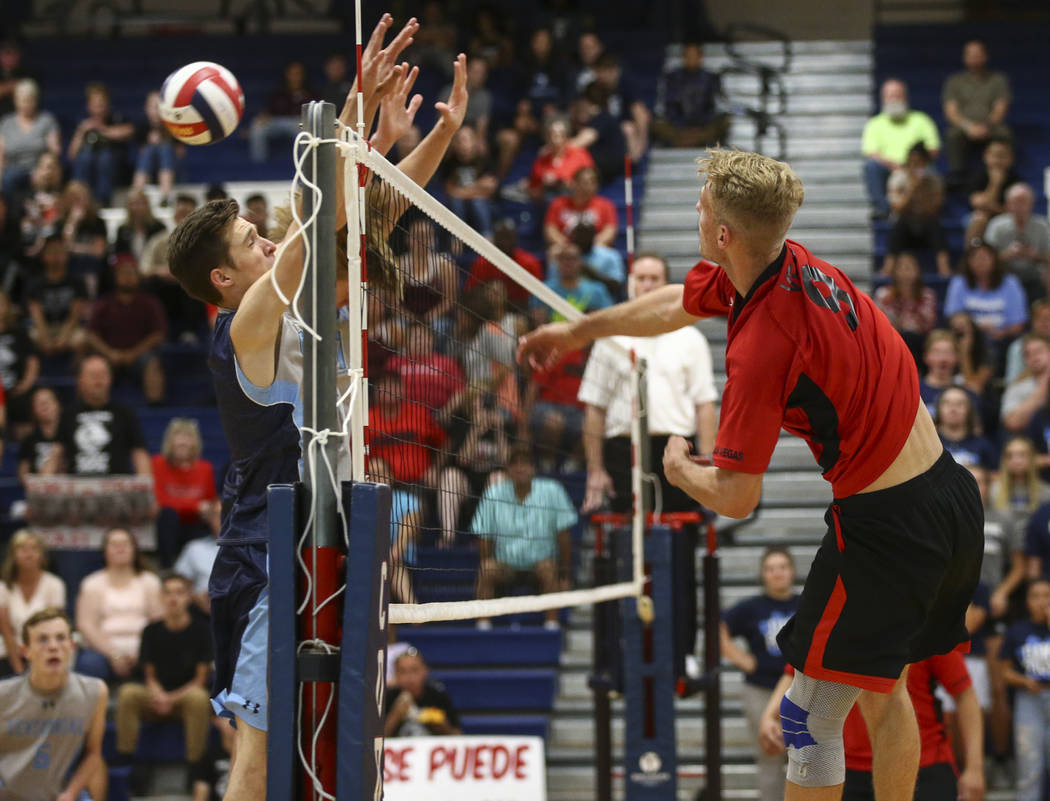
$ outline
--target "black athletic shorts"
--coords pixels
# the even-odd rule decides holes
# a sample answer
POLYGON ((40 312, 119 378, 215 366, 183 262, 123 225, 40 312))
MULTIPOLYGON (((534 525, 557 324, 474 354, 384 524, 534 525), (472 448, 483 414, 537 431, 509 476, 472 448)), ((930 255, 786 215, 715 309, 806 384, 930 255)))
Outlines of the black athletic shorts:
POLYGON ((780 630, 777 640, 786 661, 808 676, 888 693, 906 665, 948 652, 970 639, 963 620, 979 578, 984 545, 982 504, 974 477, 946 451, 927 472, 893 488, 836 499, 825 515, 828 529, 809 572, 796 615, 780 630))
MULTIPOLYGON (((957 801, 957 780, 952 764, 941 762, 919 768, 914 797, 915 801, 957 801)), ((876 801, 875 797, 871 772, 847 770, 841 801, 876 801)))

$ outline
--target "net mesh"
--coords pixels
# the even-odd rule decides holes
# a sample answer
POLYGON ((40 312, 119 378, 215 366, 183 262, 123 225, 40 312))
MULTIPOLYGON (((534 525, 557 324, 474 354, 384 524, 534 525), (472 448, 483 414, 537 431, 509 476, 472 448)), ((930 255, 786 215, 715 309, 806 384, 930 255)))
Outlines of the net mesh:
MULTIPOLYGON (((557 608, 636 594, 641 582, 640 563, 631 581, 595 588, 589 562, 591 539, 582 506, 586 481, 582 432, 585 408, 577 396, 586 371, 631 377, 630 356, 614 346, 570 352, 548 370, 516 364, 517 339, 532 327, 608 304, 609 289, 580 276, 586 267, 576 247, 559 249, 547 269, 562 289, 559 293, 542 284, 542 268, 515 255, 512 228, 498 227, 495 246, 403 176, 378 154, 343 144, 346 154, 359 157, 372 172, 363 193, 348 192, 348 220, 358 213, 357 200, 362 199, 368 280, 361 299, 367 370, 366 478, 391 484, 393 492, 391 523, 392 623, 518 614, 519 623, 557 619, 557 608), (615 359, 616 365, 587 365, 595 358, 615 359)), ((348 251, 352 277, 355 264, 352 244, 348 251)))

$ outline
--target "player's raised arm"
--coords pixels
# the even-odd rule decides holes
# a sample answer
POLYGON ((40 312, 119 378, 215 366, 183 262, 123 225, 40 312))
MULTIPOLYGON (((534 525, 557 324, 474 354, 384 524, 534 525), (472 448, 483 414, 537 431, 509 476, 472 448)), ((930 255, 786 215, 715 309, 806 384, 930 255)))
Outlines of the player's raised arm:
POLYGON ((526 363, 535 368, 556 363, 562 354, 581 348, 598 339, 615 335, 654 336, 673 331, 696 322, 699 318, 686 311, 683 306, 684 287, 680 284, 671 284, 626 302, 586 315, 577 321, 553 323, 541 326, 520 339, 517 355, 518 363, 526 363))

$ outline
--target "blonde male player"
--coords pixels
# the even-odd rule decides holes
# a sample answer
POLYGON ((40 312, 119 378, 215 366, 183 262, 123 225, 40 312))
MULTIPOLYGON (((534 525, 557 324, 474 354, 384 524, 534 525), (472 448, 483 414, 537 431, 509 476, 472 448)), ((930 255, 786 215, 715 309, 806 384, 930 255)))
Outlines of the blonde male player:
MULTIPOLYGON (((215 704, 219 712, 237 719, 237 748, 225 801, 258 801, 266 792, 268 564, 266 509, 266 488, 271 483, 291 483, 299 479, 300 434, 296 421, 301 399, 296 365, 301 359, 299 330, 272 284, 275 280, 285 298, 292 298, 302 277, 302 246, 294 225, 280 247, 259 235, 254 226, 237 216, 237 203, 217 200, 191 213, 170 236, 169 253, 171 271, 189 295, 220 306, 209 357, 220 413, 233 458, 224 489, 223 504, 230 510, 224 519, 209 587, 216 659, 215 704)), ((374 144, 389 147, 405 132, 422 99, 406 99, 416 72, 394 62, 419 27, 413 18, 385 49, 382 44, 393 18, 384 14, 363 53, 360 81, 365 101, 366 131, 381 102, 382 112, 374 144)), ((464 116, 467 102, 465 56, 460 55, 454 66, 454 83, 448 102, 435 104, 440 116, 434 129, 399 165, 409 178, 424 184, 435 171, 464 116)), ((339 119, 346 125, 356 122, 355 85, 339 119)), ((345 223, 341 175, 337 177, 337 228, 345 223)))
POLYGON ((754 153, 714 150, 699 165, 706 178, 698 204, 701 259, 684 281, 572 322, 547 325, 522 339, 518 358, 541 364, 606 335, 661 335, 707 316, 728 316, 727 377, 712 467, 694 463, 686 440, 672 437, 663 456, 666 478, 708 508, 732 517, 746 517, 758 503, 764 474, 782 427, 806 440, 836 496, 825 517, 829 529, 810 570, 797 614, 778 635, 778 645, 797 673, 780 709, 789 757, 786 799, 838 800, 845 780, 842 725, 854 703, 859 701, 870 732, 874 753, 874 788, 879 801, 911 801, 919 758, 918 730, 904 679, 907 664, 950 651, 968 638, 963 619, 978 578, 983 547, 982 508, 974 479, 945 452, 919 394, 914 360, 884 315, 838 270, 785 236, 803 199, 802 182, 787 165, 754 153))

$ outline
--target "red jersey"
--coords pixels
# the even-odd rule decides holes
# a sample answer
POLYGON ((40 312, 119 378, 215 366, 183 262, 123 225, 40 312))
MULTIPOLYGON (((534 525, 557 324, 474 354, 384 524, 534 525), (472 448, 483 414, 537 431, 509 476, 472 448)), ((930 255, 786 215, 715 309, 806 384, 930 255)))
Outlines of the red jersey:
MULTIPOLYGON (((938 682, 955 698, 970 687, 972 683, 961 654, 954 651, 944 655, 939 655, 911 665, 908 672, 907 687, 915 710, 921 741, 920 767, 941 763, 948 763, 955 767, 954 755, 942 721, 939 706, 935 699, 934 692, 938 682)), ((859 708, 856 704, 846 719, 843 732, 847 770, 872 772, 872 752, 865 722, 859 708)))
POLYGON ((568 353, 549 369, 538 369, 533 372, 531 380, 538 388, 537 398, 541 401, 584 409, 584 405, 578 398, 581 383, 590 349, 581 349, 568 353))
POLYGON ((570 196, 560 196, 554 199, 548 208, 544 221, 545 225, 553 225, 563 234, 568 235, 579 223, 587 223, 593 226, 597 233, 611 225, 615 227, 618 221, 615 205, 606 198, 596 195, 582 207, 576 206, 570 196))
POLYGON ((211 463, 199 458, 189 469, 180 469, 172 466, 162 454, 157 454, 152 457, 152 468, 155 494, 158 506, 174 509, 178 514, 181 522, 188 524, 195 522, 199 516, 198 508, 201 501, 213 499, 216 495, 214 475, 211 463))
POLYGON ((394 356, 387 361, 384 369, 399 374, 402 381, 402 397, 412 403, 420 403, 432 410, 443 408, 455 392, 463 388, 465 384, 461 368, 455 359, 441 354, 433 353, 419 361, 400 356, 394 356))
POLYGON ((686 276, 683 308, 693 316, 729 316, 725 385, 713 461, 717 467, 752 474, 765 472, 782 428, 805 439, 837 497, 848 497, 869 485, 893 463, 909 436, 919 404, 919 377, 911 354, 882 311, 838 269, 816 257, 803 246, 788 239, 782 255, 761 274, 745 298, 738 295, 723 269, 703 259, 686 276))
MULTIPOLYGON (((465 283, 464 290, 469 291, 478 285, 485 284, 495 280, 502 282, 506 287, 508 300, 515 305, 525 305, 531 297, 529 291, 512 279, 483 257, 479 256, 474 262, 465 283)), ((524 249, 516 247, 511 257, 517 264, 523 267, 537 279, 543 282, 543 268, 540 260, 524 249)))
POLYGON ((545 178, 550 179, 563 184, 567 184, 572 180, 579 169, 595 166, 594 160, 586 149, 572 145, 566 145, 560 156, 545 151, 536 157, 530 174, 529 187, 537 191, 546 185, 545 178))
POLYGON ((393 416, 387 416, 378 404, 370 409, 369 425, 366 430, 366 443, 370 456, 384 459, 389 465, 397 480, 406 483, 419 483, 431 464, 433 451, 445 444, 446 434, 436 423, 427 409, 418 404, 402 402, 393 416))

